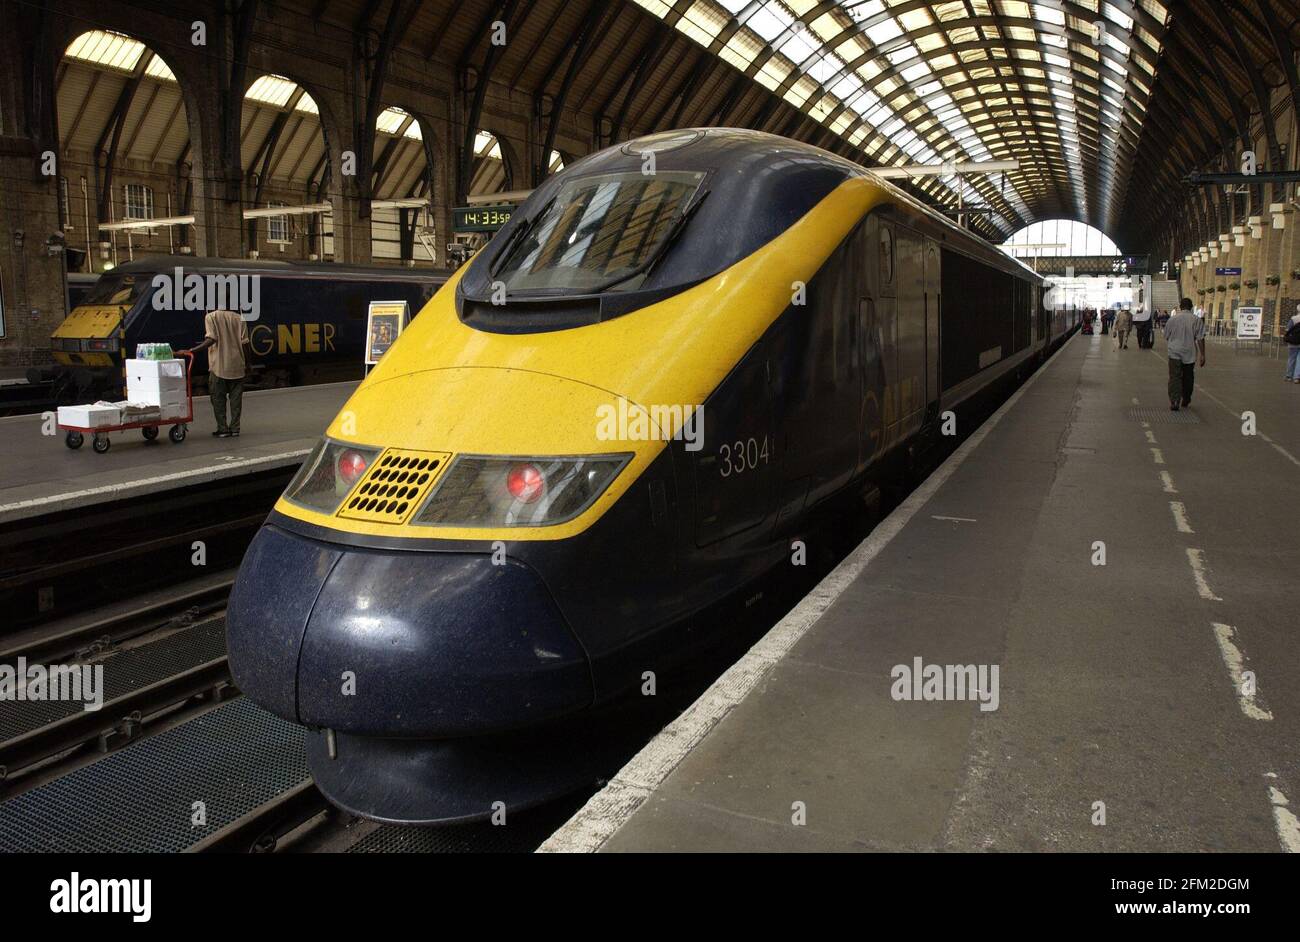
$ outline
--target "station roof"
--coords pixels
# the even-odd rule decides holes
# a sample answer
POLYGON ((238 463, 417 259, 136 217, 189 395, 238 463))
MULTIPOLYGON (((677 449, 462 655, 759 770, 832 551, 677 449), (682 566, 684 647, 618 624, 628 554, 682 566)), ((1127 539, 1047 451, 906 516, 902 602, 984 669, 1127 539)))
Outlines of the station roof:
MULTIPOLYGON (((725 125, 758 128, 818 144, 869 166, 1017 159, 1021 167, 1003 175, 917 178, 910 189, 934 205, 985 207, 972 225, 995 242, 1036 220, 1063 217, 1091 223, 1133 251, 1150 239, 1186 195, 1181 180, 1191 170, 1237 164, 1236 152, 1272 134, 1273 92, 1297 89, 1294 47, 1300 36, 1295 0, 856 0, 332 0, 328 3, 298 0, 279 9, 374 34, 397 4, 404 24, 393 55, 416 63, 436 60, 481 74, 520 93, 597 115, 599 132, 607 140, 674 127, 725 125), (493 54, 486 38, 493 21, 507 22, 509 42, 493 54)), ((64 145, 91 151, 102 136, 120 87, 141 69, 162 90, 137 97, 125 125, 127 159, 178 160, 189 144, 171 71, 139 42, 109 33, 91 33, 76 42, 61 66, 59 111, 64 145)), ((292 112, 270 165, 272 174, 302 187, 320 172, 324 149, 311 98, 288 79, 263 75, 250 87, 243 130, 246 167, 254 164, 281 112, 292 112)), ((391 108, 380 117, 377 149, 396 139, 380 194, 403 196, 419 187, 424 161, 419 125, 403 112, 391 108)), ((497 144, 485 133, 477 138, 473 193, 504 185, 497 144)), ((1281 169, 1281 155, 1260 148, 1260 166, 1281 169)))
POLYGON ((1003 176, 915 180, 920 196, 948 206, 979 204, 993 209, 976 227, 995 241, 1038 219, 1067 217, 1093 224, 1124 244, 1142 245, 1185 195, 1181 179, 1191 170, 1219 164, 1248 137, 1264 139, 1260 121, 1273 112, 1273 90, 1296 91, 1294 46, 1300 39, 1295 0, 888 0, 464 0, 448 18, 423 9, 417 19, 433 30, 429 48, 458 62, 477 64, 485 54, 473 31, 483 23, 510 13, 512 37, 495 71, 517 89, 566 95, 569 102, 595 111, 616 135, 709 123, 754 127, 807 140, 869 165, 1015 158, 1021 168, 1003 176), (599 39, 586 53, 584 37, 593 31, 599 39))
MULTIPOLYGON (((171 68, 143 42, 121 33, 95 29, 81 34, 70 44, 57 73, 62 148, 89 154, 102 149, 113 128, 115 108, 120 106, 123 88, 139 77, 144 92, 129 97, 117 158, 140 165, 182 162, 189 156, 189 127, 183 112, 183 97, 171 68)), ((262 73, 249 84, 241 117, 241 150, 243 166, 251 172, 266 172, 279 187, 302 191, 307 201, 312 182, 320 179, 325 153, 316 103, 306 89, 285 76, 262 73), (268 145, 274 146, 270 161, 263 163, 268 145)), ((421 190, 425 162, 420 125, 415 116, 397 107, 387 107, 378 114, 376 152, 393 147, 375 191, 378 198, 396 198, 417 195, 421 190)), ((491 133, 479 132, 474 143, 476 162, 470 193, 490 193, 504 186, 505 176, 499 143, 491 133)), ((553 171, 563 166, 562 156, 553 151, 549 169, 553 171)))
MULTIPOLYGON (((1282 85, 1295 92, 1294 42, 1297 36, 1297 7, 1287 0, 1181 0, 1035 0, 632 0, 642 8, 807 115, 866 163, 880 165, 1016 158, 1021 166, 1001 180, 972 180, 963 200, 991 205, 997 238, 1040 218, 1065 217, 1083 220, 1122 239, 1148 236, 1153 197, 1178 198, 1181 177, 1243 138, 1251 114, 1271 111, 1270 92, 1282 85)), ((943 203, 953 203, 958 181, 946 179, 937 195, 943 203)))

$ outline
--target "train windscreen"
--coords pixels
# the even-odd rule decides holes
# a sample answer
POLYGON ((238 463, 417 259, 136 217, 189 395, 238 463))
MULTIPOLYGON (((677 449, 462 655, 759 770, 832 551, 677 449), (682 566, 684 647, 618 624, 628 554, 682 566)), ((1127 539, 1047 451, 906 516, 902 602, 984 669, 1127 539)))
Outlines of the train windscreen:
POLYGON ((153 274, 116 274, 109 272, 102 275, 80 303, 88 305, 133 305, 152 282, 153 274))
POLYGON ((567 180, 550 203, 518 229, 492 276, 512 294, 535 292, 546 296, 637 288, 691 204, 703 178, 704 173, 662 171, 650 176, 637 172, 600 174, 567 180))

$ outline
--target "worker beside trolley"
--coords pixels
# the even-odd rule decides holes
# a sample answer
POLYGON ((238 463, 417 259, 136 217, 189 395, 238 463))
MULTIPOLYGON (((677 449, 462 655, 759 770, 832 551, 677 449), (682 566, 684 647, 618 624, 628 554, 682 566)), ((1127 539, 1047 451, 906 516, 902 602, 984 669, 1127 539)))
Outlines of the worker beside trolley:
POLYGON ((192 354, 209 349, 209 392, 217 427, 213 437, 239 437, 244 383, 252 357, 252 350, 247 327, 240 315, 232 311, 218 309, 207 313, 205 317, 205 339, 190 350, 192 354), (229 403, 229 416, 227 419, 227 403, 229 403))

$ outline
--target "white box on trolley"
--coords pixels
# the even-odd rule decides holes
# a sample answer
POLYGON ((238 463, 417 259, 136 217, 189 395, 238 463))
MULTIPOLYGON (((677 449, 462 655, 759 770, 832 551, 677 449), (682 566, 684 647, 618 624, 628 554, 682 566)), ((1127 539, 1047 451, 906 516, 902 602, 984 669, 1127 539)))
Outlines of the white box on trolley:
POLYGON ((94 429, 118 425, 121 417, 120 410, 113 406, 85 405, 59 406, 57 410, 57 424, 83 429, 87 428, 94 429))
POLYGON ((178 401, 174 401, 170 400, 160 405, 160 413, 162 421, 185 418, 189 409, 188 399, 183 398, 178 401))
POLYGON ((184 361, 179 359, 159 360, 127 359, 126 363, 127 399, 133 402, 142 402, 162 406, 169 406, 185 400, 187 395, 184 361))

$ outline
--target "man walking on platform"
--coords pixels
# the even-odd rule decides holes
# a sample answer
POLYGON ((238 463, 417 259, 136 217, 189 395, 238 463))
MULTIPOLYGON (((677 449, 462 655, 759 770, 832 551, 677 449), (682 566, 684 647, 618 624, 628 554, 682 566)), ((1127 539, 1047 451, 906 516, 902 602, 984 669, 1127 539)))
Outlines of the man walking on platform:
POLYGON ((1118 310, 1114 324, 1114 349, 1126 349, 1128 338, 1132 325, 1132 312, 1126 308, 1118 310))
POLYGON ((1168 320, 1164 328, 1169 368, 1168 392, 1171 412, 1190 405, 1194 384, 1194 370, 1196 365, 1205 366, 1204 322, 1194 313, 1191 299, 1184 298, 1181 303, 1181 309, 1168 320))
POLYGON ((246 324, 237 313, 227 310, 214 310, 205 316, 205 339, 191 350, 191 354, 213 347, 209 357, 209 392, 217 427, 214 436, 225 438, 239 435, 244 381, 252 352, 246 324), (227 399, 230 407, 229 423, 226 414, 227 399))
POLYGON ((1132 326, 1137 337, 1139 349, 1145 349, 1153 346, 1152 326, 1153 328, 1152 311, 1145 303, 1131 312, 1132 326))

